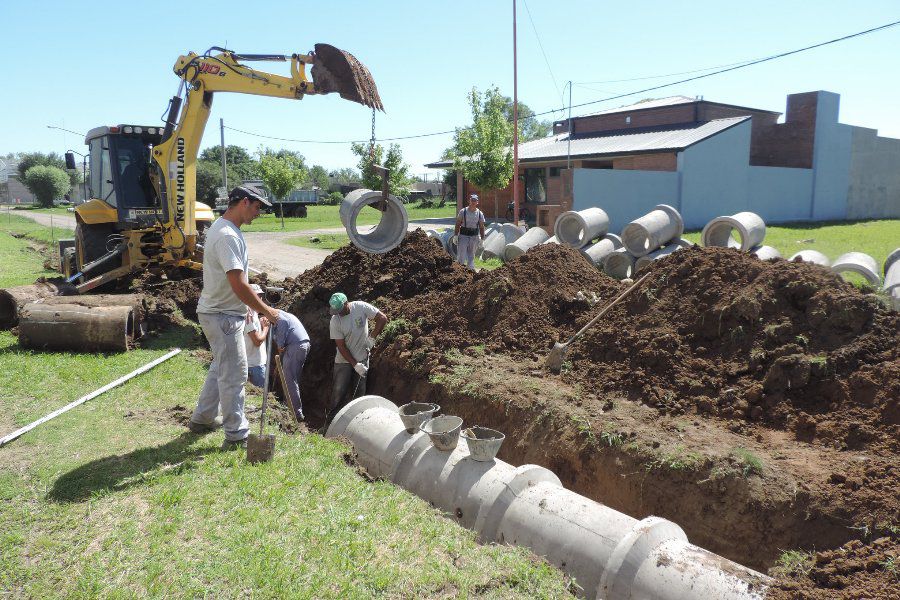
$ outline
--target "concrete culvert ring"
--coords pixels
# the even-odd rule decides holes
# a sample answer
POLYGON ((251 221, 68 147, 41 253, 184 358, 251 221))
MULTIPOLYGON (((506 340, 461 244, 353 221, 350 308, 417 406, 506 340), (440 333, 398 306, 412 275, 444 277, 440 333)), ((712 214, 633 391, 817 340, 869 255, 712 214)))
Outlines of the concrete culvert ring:
POLYGON ((727 247, 738 248, 743 251, 748 251, 756 246, 761 245, 766 233, 766 226, 761 217, 751 212, 743 212, 730 216, 724 216, 713 219, 704 227, 701 237, 703 246, 727 247))
POLYGON ((361 211, 367 207, 380 203, 382 199, 382 193, 366 189, 359 189, 351 192, 343 199, 339 212, 342 223, 345 227, 351 242, 358 248, 368 253, 377 254, 386 253, 400 245, 407 233, 408 221, 408 215, 401 201, 393 195, 389 195, 386 200, 386 207, 379 222, 372 230, 365 233, 360 232, 357 223, 361 211))
POLYGON ((608 275, 617 279, 622 279, 632 277, 635 272, 635 258, 623 248, 614 251, 606 256, 603 262, 603 271, 608 275))
POLYGON ((606 234, 609 227, 609 218, 605 211, 599 208, 593 207, 582 211, 568 211, 560 215, 557 219, 554 226, 554 233, 559 242, 576 249, 580 249, 598 237, 606 234))
POLYGON ((643 256, 664 245, 670 240, 677 238, 683 233, 684 227, 683 219, 676 209, 668 205, 660 204, 655 207, 653 211, 628 224, 622 232, 622 240, 625 247, 635 257, 643 256))
POLYGON ((835 260, 831 267, 834 272, 841 274, 848 272, 855 273, 861 276, 871 285, 876 286, 881 284, 881 278, 878 272, 878 266, 874 258, 865 253, 857 252, 849 252, 842 255, 835 260))

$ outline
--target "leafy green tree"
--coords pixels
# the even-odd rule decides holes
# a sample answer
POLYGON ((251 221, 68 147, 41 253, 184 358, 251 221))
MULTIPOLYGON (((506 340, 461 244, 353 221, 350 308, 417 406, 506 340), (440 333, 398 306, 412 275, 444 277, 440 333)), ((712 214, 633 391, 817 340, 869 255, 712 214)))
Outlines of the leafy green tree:
POLYGON ((355 170, 349 167, 345 167, 331 173, 331 176, 335 178, 336 182, 340 185, 348 185, 352 183, 358 183, 361 179, 360 174, 355 170))
MULTIPOLYGON (((196 180, 197 200, 213 206, 218 195, 217 188, 222 186, 222 182, 221 163, 208 160, 198 160, 196 164, 196 180)), ((231 164, 227 164, 226 169, 229 186, 233 187, 239 183, 242 178, 237 172, 237 169, 232 167, 231 164)))
POLYGON ((300 160, 290 154, 267 153, 261 155, 259 162, 259 168, 263 182, 276 199, 282 199, 287 197, 291 191, 303 185, 308 176, 308 172, 300 160))
POLYGON ((482 95, 474 87, 469 94, 469 100, 472 116, 472 125, 466 128, 457 128, 454 137, 454 144, 448 153, 453 160, 453 168, 462 172, 465 178, 473 183, 486 193, 493 192, 495 215, 499 215, 496 191, 505 187, 510 183, 513 175, 513 160, 511 147, 513 139, 513 124, 504 116, 505 102, 497 87, 488 88, 482 95))
POLYGON ((82 175, 80 170, 70 171, 66 171, 65 161, 63 157, 54 152, 47 154, 39 152, 19 154, 17 169, 19 174, 19 178, 24 184, 26 173, 31 167, 40 165, 54 167, 59 169, 66 173, 72 187, 82 182, 82 175))
POLYGON ((328 173, 326 169, 319 165, 315 165, 309 169, 309 182, 311 185, 327 191, 330 185, 330 181, 328 173))
POLYGON ((72 188, 68 174, 64 170, 57 167, 38 164, 29 168, 24 175, 23 182, 36 198, 41 207, 52 207, 54 199, 60 198, 72 188))
MULTIPOLYGON (((242 180, 256 179, 259 178, 258 163, 247 150, 240 146, 234 145, 228 145, 225 150, 226 162, 229 173, 228 177, 229 181, 229 186, 238 184, 242 180), (236 179, 232 180, 231 173, 232 169, 236 175, 236 179)), ((222 155, 221 146, 212 146, 202 151, 198 160, 214 162, 221 165, 221 157, 222 155)))
POLYGON ((410 167, 402 162, 402 153, 399 145, 391 144, 385 157, 384 147, 379 144, 375 145, 374 152, 370 152, 370 144, 354 143, 351 148, 352 152, 359 157, 358 167, 361 174, 361 182, 363 187, 374 190, 382 190, 382 178, 374 169, 375 164, 382 165, 390 170, 389 181, 389 193, 395 196, 402 197, 408 196, 412 182, 408 172, 410 167))
MULTIPOLYGON (((552 130, 552 122, 545 120, 539 120, 532 109, 519 100, 518 105, 519 141, 520 143, 542 138, 551 134, 552 130)), ((505 117, 511 124, 513 121, 513 102, 511 98, 503 95, 505 117)))

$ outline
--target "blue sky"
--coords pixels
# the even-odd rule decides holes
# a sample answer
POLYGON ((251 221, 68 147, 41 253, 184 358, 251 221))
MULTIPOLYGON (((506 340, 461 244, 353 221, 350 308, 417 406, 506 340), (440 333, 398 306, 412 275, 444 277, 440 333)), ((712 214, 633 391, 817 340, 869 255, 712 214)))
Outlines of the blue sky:
MULTIPOLYGON (((354 53, 373 72, 387 111, 377 119, 377 137, 405 136, 451 129, 468 123, 467 90, 495 85, 512 96, 512 2, 457 0, 453 2, 364 1, 300 2, 177 2, 131 3, 4 0, 0 36, 5 79, 0 97, 0 156, 8 152, 84 150, 83 137, 47 128, 47 124, 81 132, 102 124, 131 123, 157 124, 179 82, 171 69, 178 55, 216 45, 247 53, 306 53, 316 42, 327 42, 354 53)), ((775 54, 900 20, 898 0, 718 2, 529 0, 518 0, 519 98, 538 112, 562 107, 567 100, 563 85, 573 79, 573 102, 578 104, 686 77, 617 81, 707 68, 775 54)), ((900 79, 896 76, 900 54, 900 26, 776 61, 656 91, 578 109, 573 114, 584 114, 649 97, 682 95, 784 112, 786 94, 823 89, 841 94, 841 122, 878 129, 881 135, 900 138, 900 79)), ((219 143, 219 117, 230 127, 270 136, 324 141, 369 139, 371 111, 333 95, 294 101, 219 93, 202 147, 219 143)), ((226 141, 256 151, 261 145, 300 151, 308 161, 331 169, 356 165, 348 145, 280 142, 226 130, 226 141)), ((399 142, 414 174, 426 173, 423 163, 437 159, 452 137, 446 135, 399 142)), ((271 63, 271 72, 286 73, 285 63, 271 63)), ((565 117, 560 111, 548 119, 565 117)))

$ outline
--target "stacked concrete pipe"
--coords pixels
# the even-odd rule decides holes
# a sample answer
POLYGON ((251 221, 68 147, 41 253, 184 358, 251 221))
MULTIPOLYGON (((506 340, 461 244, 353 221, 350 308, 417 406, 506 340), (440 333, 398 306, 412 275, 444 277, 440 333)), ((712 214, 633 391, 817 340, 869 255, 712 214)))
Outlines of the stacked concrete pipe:
POLYGON ((440 235, 440 239, 444 248, 451 256, 456 257, 457 251, 457 244, 455 244, 453 240, 454 232, 454 228, 443 230, 443 232, 440 235))
POLYGON ((408 220, 408 214, 402 202, 393 195, 389 195, 385 201, 383 214, 379 223, 369 233, 361 233, 357 227, 357 221, 360 213, 366 206, 377 205, 382 202, 382 192, 365 189, 358 189, 349 193, 342 202, 339 211, 340 218, 352 243, 360 249, 366 252, 376 254, 385 253, 399 246, 407 234, 408 220))
POLYGON ((650 253, 682 235, 684 228, 684 222, 679 212, 669 205, 659 204, 651 212, 628 224, 623 230, 621 235, 624 246, 634 257, 644 256, 650 253))
POLYGON ((506 245, 504 252, 504 260, 508 262, 526 253, 529 249, 542 243, 548 240, 550 236, 543 228, 537 227, 533 227, 513 242, 506 245))
POLYGON ((486 239, 483 245, 482 258, 487 259, 498 258, 502 260, 505 256, 505 249, 508 244, 514 242, 525 233, 524 229, 509 223, 503 223, 499 229, 486 239))
POLYGON ((763 245, 751 249, 750 253, 761 260, 767 260, 777 258, 781 258, 781 254, 776 248, 769 246, 763 245))
POLYGON ((622 241, 620 237, 614 234, 606 234, 602 239, 591 245, 581 250, 582 255, 598 269, 602 269, 606 257, 611 253, 618 249, 622 248, 622 241))
POLYGON ((840 256, 832 263, 831 268, 835 273, 842 274, 848 272, 852 272, 861 275, 870 285, 877 286, 881 285, 881 277, 878 272, 878 266, 874 258, 867 254, 860 252, 849 252, 840 256))
POLYGON ((702 245, 706 247, 729 247, 738 248, 743 251, 748 251, 757 246, 761 245, 765 237, 766 231, 766 224, 760 216, 752 212, 741 212, 731 216, 721 216, 713 219, 703 228, 701 236, 702 245), (735 232, 740 239, 739 243, 732 236, 735 232))
POLYGON ((622 279, 632 277, 635 271, 635 257, 629 253, 626 248, 621 248, 609 253, 603 260, 603 272, 616 279, 622 279))
POLYGON ((662 248, 644 256, 638 257, 635 262, 634 273, 638 273, 645 268, 652 262, 681 249, 695 245, 688 241, 679 238, 662 248))
POLYGON ((830 261, 826 255, 814 250, 802 250, 792 255, 788 260, 793 261, 800 259, 801 261, 816 264, 825 267, 830 267, 830 261))
POLYGON ((592 207, 581 211, 568 211, 559 215, 554 224, 554 234, 561 244, 577 249, 581 249, 595 239, 606 234, 609 228, 609 216, 600 208, 592 207))
POLYGON ((397 406, 380 396, 364 396, 348 404, 336 416, 325 435, 332 438, 345 437, 354 446, 360 463, 372 476, 388 479, 433 504, 464 526, 475 531, 482 543, 499 542, 528 547, 575 578, 587 598, 681 600, 689 598, 715 598, 721 600, 763 599, 772 580, 765 576, 689 543, 683 531, 674 523, 652 516, 640 521, 564 488, 555 473, 534 465, 515 467, 500 460, 479 462, 472 459, 464 438, 451 453, 437 450, 422 432, 408 433, 399 416, 397 406))
POLYGON ((897 248, 888 256, 884 264, 884 289, 891 297, 894 309, 900 311, 900 248, 897 248))

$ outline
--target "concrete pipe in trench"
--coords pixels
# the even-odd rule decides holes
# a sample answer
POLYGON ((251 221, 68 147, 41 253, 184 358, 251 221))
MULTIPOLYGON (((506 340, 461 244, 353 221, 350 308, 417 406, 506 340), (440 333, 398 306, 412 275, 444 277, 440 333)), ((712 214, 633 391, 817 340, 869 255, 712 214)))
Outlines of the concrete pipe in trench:
POLYGON ((407 234, 408 220, 408 214, 402 202, 393 195, 388 195, 379 223, 371 230, 366 233, 360 232, 357 226, 357 221, 362 210, 367 206, 375 205, 374 210, 380 210, 377 206, 382 200, 382 192, 365 189, 358 189, 349 193, 342 202, 339 211, 340 218, 352 243, 360 249, 366 252, 376 254, 385 253, 399 246, 407 234))
POLYGON ((556 220, 554 227, 554 234, 561 244, 577 249, 581 249, 595 239, 606 234, 609 228, 609 216, 600 208, 593 207, 580 211, 568 211, 561 214, 556 220))
POLYGON ((614 234, 606 234, 602 239, 591 245, 581 250, 582 255, 598 269, 602 269, 605 258, 611 253, 623 247, 622 241, 620 237, 614 234))
POLYGON ((646 255, 661 247, 671 240, 680 237, 684 229, 684 222, 679 212, 669 205, 661 204, 655 207, 653 211, 628 224, 623 230, 621 235, 624 245, 633 256, 638 257, 646 255))
POLYGON ((647 255, 637 258, 635 262, 634 273, 638 273, 645 268, 652 262, 681 249, 695 245, 690 242, 679 238, 666 246, 647 255))
POLYGON ((473 461, 464 437, 452 452, 438 451, 424 432, 407 433, 395 404, 380 396, 364 396, 348 404, 336 415, 326 434, 329 438, 346 437, 356 450, 360 464, 373 476, 388 479, 440 508, 459 524, 476 532, 482 543, 496 542, 528 547, 576 579, 585 597, 612 600, 631 598, 666 600, 697 598, 736 600, 763 598, 771 582, 770 578, 689 543, 682 529, 674 523, 654 516, 638 520, 564 488, 556 475, 541 466, 526 465, 517 468, 497 458, 491 462, 473 461))
POLYGON ((897 248, 888 256, 884 264, 884 289, 891 297, 894 309, 900 311, 900 248, 897 248))
POLYGON ((525 233, 523 228, 507 223, 503 223, 498 230, 485 240, 483 247, 482 258, 487 259, 497 258, 504 259, 506 245, 515 241, 525 233))
POLYGON ((751 249, 750 253, 761 260, 767 260, 777 258, 781 258, 781 253, 773 247, 763 245, 751 249))
POLYGON ((766 231, 765 223, 760 216, 752 212, 741 212, 731 216, 721 216, 713 219, 702 229, 701 242, 704 247, 727 247, 738 248, 743 251, 748 251, 753 247, 761 245, 765 237, 766 231), (733 233, 737 235, 740 241, 734 240, 733 233))
POLYGON ((616 279, 624 279, 634 276, 635 258, 628 252, 626 248, 620 248, 608 254, 603 261, 603 272, 616 279))
POLYGON ((816 264, 826 267, 830 267, 830 261, 826 255, 814 250, 802 250, 792 255, 788 260, 790 261, 794 261, 798 258, 804 262, 816 264))
POLYGON ((834 272, 841 274, 847 272, 857 273, 866 279, 869 284, 875 286, 880 286, 882 279, 878 271, 878 266, 874 258, 867 254, 860 252, 849 252, 840 256, 832 263, 831 268, 834 272))
POLYGON ((526 253, 529 249, 542 243, 548 240, 550 236, 543 228, 537 227, 532 227, 515 241, 506 245, 504 252, 505 261, 508 262, 526 253))

